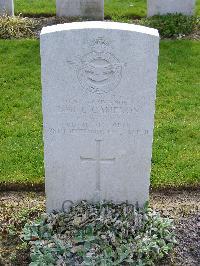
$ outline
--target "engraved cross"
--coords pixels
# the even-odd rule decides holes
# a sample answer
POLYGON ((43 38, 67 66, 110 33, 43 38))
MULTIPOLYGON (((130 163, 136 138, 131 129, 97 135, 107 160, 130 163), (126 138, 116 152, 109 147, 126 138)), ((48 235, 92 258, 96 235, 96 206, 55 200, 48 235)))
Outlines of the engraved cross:
POLYGON ((86 157, 80 156, 80 159, 83 161, 92 161, 96 162, 96 186, 97 200, 100 200, 101 182, 101 163, 104 162, 113 162, 117 159, 115 158, 102 158, 101 155, 101 144, 102 140, 95 140, 96 144, 96 155, 93 157, 86 157))

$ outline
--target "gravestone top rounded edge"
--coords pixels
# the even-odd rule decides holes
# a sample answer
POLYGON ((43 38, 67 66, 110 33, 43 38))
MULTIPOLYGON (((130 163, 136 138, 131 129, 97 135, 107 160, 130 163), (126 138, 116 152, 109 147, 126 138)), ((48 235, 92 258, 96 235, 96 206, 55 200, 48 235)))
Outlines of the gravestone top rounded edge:
POLYGON ((89 22, 77 22, 60 24, 44 27, 43 28, 40 35, 42 35, 63 31, 75 30, 88 29, 96 29, 115 30, 121 30, 134 32, 141 33, 154 36, 159 38, 159 34, 157 29, 147 27, 138 25, 125 23, 111 22, 91 21, 89 22))

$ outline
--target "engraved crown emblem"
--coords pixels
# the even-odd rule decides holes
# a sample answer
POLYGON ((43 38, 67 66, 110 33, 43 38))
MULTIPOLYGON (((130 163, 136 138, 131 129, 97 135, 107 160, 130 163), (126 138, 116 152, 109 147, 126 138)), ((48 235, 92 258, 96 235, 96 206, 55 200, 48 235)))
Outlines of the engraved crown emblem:
POLYGON ((107 50, 108 50, 109 46, 109 44, 106 40, 101 37, 100 37, 96 39, 95 39, 92 44, 92 51, 96 52, 97 53, 103 52, 107 50))

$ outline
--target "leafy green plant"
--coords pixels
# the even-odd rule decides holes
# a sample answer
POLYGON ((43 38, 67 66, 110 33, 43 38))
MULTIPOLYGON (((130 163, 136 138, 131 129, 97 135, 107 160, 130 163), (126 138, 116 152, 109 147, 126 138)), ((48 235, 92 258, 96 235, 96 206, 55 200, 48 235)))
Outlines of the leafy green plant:
POLYGON ((196 28, 200 26, 199 18, 194 17, 190 16, 186 16, 181 14, 167 14, 169 15, 158 16, 154 16, 150 18, 145 18, 137 22, 142 25, 158 29, 159 33, 160 33, 161 37, 166 38, 178 37, 182 35, 187 35, 193 32, 196 28))
POLYGON ((176 242, 173 231, 173 224, 171 220, 167 218, 163 218, 151 209, 147 207, 143 209, 137 209, 132 205, 125 203, 119 204, 115 204, 111 202, 104 202, 93 204, 83 201, 73 206, 66 212, 44 214, 39 221, 34 222, 31 224, 26 224, 23 231, 22 239, 30 244, 31 248, 31 265, 35 266, 44 265, 125 265, 129 264, 134 265, 152 265, 159 260, 171 252, 176 242))
POLYGON ((11 39, 15 38, 17 39, 25 37, 30 38, 34 37, 34 35, 35 35, 33 31, 36 26, 36 25, 35 21, 29 18, 24 18, 20 16, 16 16, 12 17, 6 15, 1 17, 0 18, 0 38, 3 39, 11 39))

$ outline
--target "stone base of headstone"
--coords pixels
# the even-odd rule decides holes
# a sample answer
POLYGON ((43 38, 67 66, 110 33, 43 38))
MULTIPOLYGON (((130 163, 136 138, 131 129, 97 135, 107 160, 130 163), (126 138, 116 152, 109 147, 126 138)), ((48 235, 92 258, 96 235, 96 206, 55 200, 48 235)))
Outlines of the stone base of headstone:
POLYGON ((56 0, 56 13, 58 17, 78 17, 95 20, 103 20, 104 18, 104 0, 56 0))
POLYGON ((171 14, 180 13, 186 15, 191 16, 194 14, 195 8, 195 0, 148 0, 148 17, 156 15, 164 15, 169 13, 171 14))
POLYGON ((15 15, 14 14, 14 4, 13 0, 0 0, 0 16, 6 15, 11 16, 15 15))

